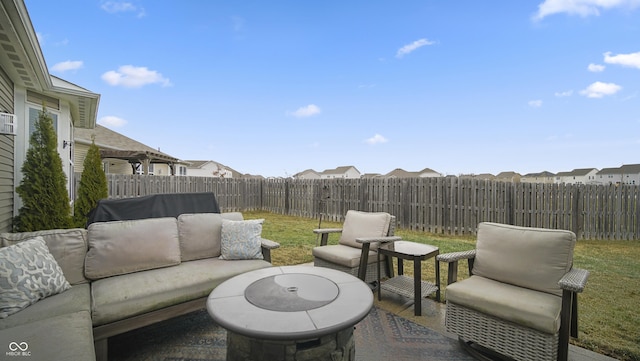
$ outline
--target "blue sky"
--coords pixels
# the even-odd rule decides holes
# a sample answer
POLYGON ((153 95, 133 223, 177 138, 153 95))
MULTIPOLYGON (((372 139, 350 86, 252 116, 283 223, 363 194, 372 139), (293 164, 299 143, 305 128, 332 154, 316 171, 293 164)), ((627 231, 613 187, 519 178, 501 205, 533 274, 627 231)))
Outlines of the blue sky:
POLYGON ((56 1, 24 0, 51 73, 101 95, 98 123, 180 159, 215 160, 241 172, 266 176, 289 176, 306 169, 322 170, 353 164, 362 173, 387 173, 398 167, 411 172, 429 168, 445 174, 559 171, 594 167, 599 169, 640 162, 640 0, 427 1, 164 1, 56 1))

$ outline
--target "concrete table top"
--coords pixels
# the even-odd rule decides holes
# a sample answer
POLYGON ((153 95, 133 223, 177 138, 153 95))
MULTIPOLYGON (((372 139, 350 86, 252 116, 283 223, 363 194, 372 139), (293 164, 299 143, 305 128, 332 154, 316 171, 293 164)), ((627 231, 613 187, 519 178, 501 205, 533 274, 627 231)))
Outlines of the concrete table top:
POLYGON ((327 268, 300 265, 267 268, 249 272, 236 276, 222 283, 212 291, 207 301, 207 309, 214 322, 231 331, 249 337, 268 340, 297 340, 309 338, 316 338, 351 327, 367 316, 373 305, 373 295, 369 286, 359 279, 346 273, 327 268))

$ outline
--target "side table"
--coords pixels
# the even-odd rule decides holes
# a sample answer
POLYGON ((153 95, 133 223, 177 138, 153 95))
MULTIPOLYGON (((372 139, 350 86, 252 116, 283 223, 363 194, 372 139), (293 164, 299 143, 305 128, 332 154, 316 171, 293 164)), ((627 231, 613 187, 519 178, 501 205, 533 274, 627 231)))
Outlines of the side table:
POLYGON ((435 283, 422 280, 421 262, 430 258, 435 258, 439 253, 439 248, 434 246, 414 242, 404 241, 397 241, 381 245, 378 249, 378 291, 378 300, 381 300, 381 289, 396 293, 409 298, 414 297, 414 310, 416 316, 420 316, 422 309, 422 298, 435 293, 437 302, 440 302, 440 275, 439 268, 436 260, 435 265, 435 283), (385 255, 388 257, 395 257, 398 259, 397 276, 383 282, 380 279, 380 263, 381 255, 385 255), (403 260, 412 260, 414 268, 414 275, 413 279, 404 275, 403 260))

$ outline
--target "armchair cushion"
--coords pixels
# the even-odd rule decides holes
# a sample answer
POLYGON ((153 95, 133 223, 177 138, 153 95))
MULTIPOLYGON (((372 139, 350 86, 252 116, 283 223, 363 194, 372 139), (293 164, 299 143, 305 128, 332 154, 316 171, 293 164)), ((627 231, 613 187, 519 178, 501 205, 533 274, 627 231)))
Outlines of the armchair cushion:
POLYGON ((474 275, 467 279, 447 286, 446 294, 447 302, 453 303, 470 308, 488 315, 549 334, 556 334, 560 326, 560 313, 562 304, 561 297, 520 287, 474 275))
MULTIPOLYGON (((314 257, 320 258, 326 261, 334 263, 351 268, 358 267, 362 253, 361 248, 356 248, 339 244, 337 245, 330 245, 313 248, 312 253, 314 257)), ((377 262, 377 256, 375 252, 370 250, 368 256, 368 264, 377 262)))
MULTIPOLYGON (((365 212, 349 210, 345 217, 339 244, 356 248, 362 248, 362 244, 357 242, 355 238, 372 237, 380 237, 387 236, 391 219, 391 215, 384 212, 365 212)), ((377 243, 371 243, 371 249, 377 249, 377 243)))
POLYGON ((477 238, 475 262, 473 268, 473 274, 489 279, 556 295, 561 297, 562 291, 557 282, 572 268, 573 251, 576 241, 575 233, 568 231, 514 226, 487 222, 479 223, 477 238))

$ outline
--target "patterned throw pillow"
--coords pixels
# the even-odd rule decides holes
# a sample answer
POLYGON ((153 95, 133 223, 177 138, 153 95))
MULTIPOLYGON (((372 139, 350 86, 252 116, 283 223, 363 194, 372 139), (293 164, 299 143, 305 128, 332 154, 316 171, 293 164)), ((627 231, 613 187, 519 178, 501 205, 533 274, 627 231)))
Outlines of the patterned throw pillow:
POLYGON ((263 259, 261 248, 261 235, 263 219, 238 221, 234 221, 223 219, 222 223, 221 238, 221 252, 220 259, 232 260, 251 259, 263 259))
POLYGON ((56 260, 51 254, 42 237, 38 236, 32 239, 9 246, 0 249, 0 320, 35 303, 39 300, 62 292, 71 288, 56 260))

